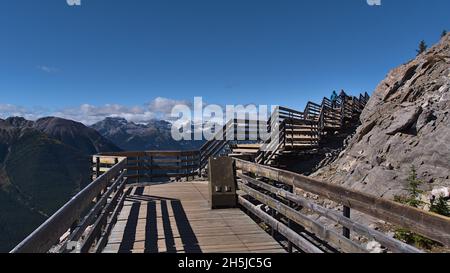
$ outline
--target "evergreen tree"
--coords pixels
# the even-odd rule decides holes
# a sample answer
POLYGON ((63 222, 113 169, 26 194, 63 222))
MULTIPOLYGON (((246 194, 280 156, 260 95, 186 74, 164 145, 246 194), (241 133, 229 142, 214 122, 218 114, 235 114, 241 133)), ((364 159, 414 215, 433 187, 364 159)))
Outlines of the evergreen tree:
POLYGON ((442 38, 447 35, 447 31, 445 30, 444 30, 441 35, 441 39, 442 38))
POLYGON ((419 49, 417 51, 418 54, 416 55, 419 55, 423 53, 427 50, 428 47, 425 41, 423 40, 422 40, 419 45, 419 49))
POLYGON ((406 201, 407 205, 417 208, 423 203, 420 200, 420 196, 422 192, 419 188, 419 187, 422 183, 417 177, 417 175, 416 170, 414 166, 412 166, 410 175, 408 179, 408 188, 407 188, 409 195, 406 201))
POLYGON ((445 199, 446 198, 440 197, 436 199, 438 200, 433 200, 430 207, 430 211, 435 213, 449 217, 450 217, 450 207, 445 199))

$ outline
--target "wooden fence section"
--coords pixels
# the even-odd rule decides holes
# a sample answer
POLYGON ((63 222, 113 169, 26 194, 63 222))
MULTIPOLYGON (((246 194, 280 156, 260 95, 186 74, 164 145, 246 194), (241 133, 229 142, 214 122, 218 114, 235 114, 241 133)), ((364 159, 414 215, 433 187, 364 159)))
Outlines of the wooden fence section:
POLYGON ((257 142, 261 141, 263 134, 267 134, 268 130, 267 125, 267 120, 232 119, 225 124, 215 135, 213 139, 208 141, 199 149, 200 155, 200 166, 203 170, 208 163, 208 159, 217 155, 221 153, 227 145, 228 145, 232 142, 247 141, 252 141, 257 142))
POLYGON ((125 176, 126 170, 126 160, 122 159, 116 163, 113 167, 99 177, 76 195, 38 228, 11 251, 13 253, 44 253, 49 251, 60 252, 69 252, 73 251, 82 252, 92 251, 97 252, 101 251, 105 244, 112 227, 115 223, 124 201, 126 194, 124 188, 127 180, 125 176))
MULTIPOLYGON (((371 240, 375 240, 392 252, 420 252, 419 250, 384 234, 354 221, 350 218, 350 210, 356 210, 370 216, 409 230, 441 243, 446 246, 450 246, 450 218, 421 210, 339 186, 323 182, 294 173, 269 167, 246 161, 235 159, 236 173, 239 188, 247 195, 282 215, 289 222, 295 222, 320 239, 344 251, 353 252, 365 251, 365 249, 350 240, 350 232, 355 232, 371 240), (342 205, 344 209, 342 215, 336 211, 322 207, 312 201, 293 193, 294 188, 315 194, 342 205), (337 233, 299 211, 293 205, 305 208, 338 224, 343 227, 342 234, 337 233)), ((240 204, 258 216, 262 213, 251 207, 247 200, 240 197, 240 204)), ((307 250, 311 249, 309 243, 301 246, 307 250)))
POLYGON ((120 161, 126 160, 126 157, 112 156, 102 156, 96 155, 92 157, 91 180, 93 181, 109 170, 116 164, 120 161))
MULTIPOLYGON (((125 176, 128 178, 128 183, 152 182, 157 180, 160 181, 165 179, 176 178, 174 179, 184 178, 189 179, 199 175, 200 167, 200 151, 144 151, 142 152, 125 152, 103 153, 93 156, 93 162, 101 162, 113 158, 125 158, 127 172, 125 176)), ((101 172, 107 170, 107 166, 102 169, 102 165, 93 167, 95 173, 99 168, 101 172)))

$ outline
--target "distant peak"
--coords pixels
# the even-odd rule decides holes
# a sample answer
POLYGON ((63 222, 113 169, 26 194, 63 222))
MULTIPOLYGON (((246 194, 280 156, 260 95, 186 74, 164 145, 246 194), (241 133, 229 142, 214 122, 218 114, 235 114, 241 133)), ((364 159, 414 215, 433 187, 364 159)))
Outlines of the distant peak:
POLYGON ((103 122, 107 123, 120 124, 127 124, 129 123, 128 120, 122 117, 107 117, 102 121, 100 121, 100 123, 103 122))
POLYGON ((85 127, 85 125, 79 122, 72 120, 58 117, 54 117, 50 116, 51 117, 44 117, 37 120, 36 120, 35 124, 38 126, 45 125, 70 125, 74 125, 82 127, 85 127))
POLYGON ((105 120, 121 121, 126 122, 128 121, 124 118, 122 117, 106 117, 105 120))
POLYGON ((10 117, 4 120, 12 126, 17 127, 22 127, 30 124, 31 123, 33 122, 29 121, 22 117, 10 117))

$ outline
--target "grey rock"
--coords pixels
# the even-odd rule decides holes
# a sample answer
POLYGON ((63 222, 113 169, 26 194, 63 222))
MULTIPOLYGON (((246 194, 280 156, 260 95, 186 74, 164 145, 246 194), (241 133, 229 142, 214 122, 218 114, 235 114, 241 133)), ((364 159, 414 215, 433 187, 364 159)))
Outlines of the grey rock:
POLYGON ((417 121, 417 120, 422 112, 422 108, 420 106, 418 107, 407 107, 403 109, 398 110, 396 113, 396 118, 387 130, 386 134, 391 135, 395 135, 395 134, 400 132, 404 132, 411 128, 417 121))
POLYGON ((450 160, 450 33, 436 45, 413 60, 392 70, 375 90, 361 116, 361 125, 335 161, 315 172, 312 176, 328 182, 369 193, 378 196, 391 199, 396 195, 404 193, 412 165, 416 168, 419 179, 423 180, 422 189, 426 192, 430 192, 433 187, 449 187, 450 160))

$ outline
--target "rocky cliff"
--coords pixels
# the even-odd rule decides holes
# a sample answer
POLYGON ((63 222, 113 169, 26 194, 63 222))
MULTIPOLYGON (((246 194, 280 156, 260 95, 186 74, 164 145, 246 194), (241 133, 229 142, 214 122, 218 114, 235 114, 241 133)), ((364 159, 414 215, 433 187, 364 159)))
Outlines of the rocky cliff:
POLYGON ((391 71, 375 90, 367 106, 361 116, 361 125, 347 147, 334 163, 317 171, 313 176, 334 183, 390 199, 397 195, 403 194, 407 184, 407 179, 413 166, 417 171, 418 178, 423 181, 422 190, 428 193, 435 188, 450 187, 450 33, 436 45, 420 55, 415 59, 391 71))

